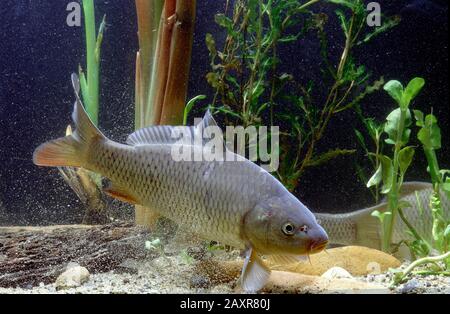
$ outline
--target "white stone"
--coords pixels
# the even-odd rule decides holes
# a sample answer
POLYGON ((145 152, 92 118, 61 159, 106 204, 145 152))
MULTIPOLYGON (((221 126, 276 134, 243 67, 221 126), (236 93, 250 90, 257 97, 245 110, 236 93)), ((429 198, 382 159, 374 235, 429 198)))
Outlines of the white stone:
POLYGON ((322 278, 329 279, 334 279, 345 278, 352 279, 353 277, 348 271, 340 267, 332 267, 321 276, 322 278))
POLYGON ((89 280, 90 274, 88 270, 84 267, 78 266, 73 267, 69 268, 58 277, 55 283, 57 290, 73 288, 79 287, 83 284, 89 280))

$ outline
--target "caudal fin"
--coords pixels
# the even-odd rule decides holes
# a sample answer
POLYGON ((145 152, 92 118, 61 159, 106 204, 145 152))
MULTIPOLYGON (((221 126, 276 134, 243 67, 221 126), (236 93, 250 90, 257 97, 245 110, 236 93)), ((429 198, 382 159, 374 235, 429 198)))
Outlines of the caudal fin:
POLYGON ((33 158, 34 164, 41 166, 60 167, 64 166, 79 167, 86 166, 88 154, 88 150, 93 141, 104 139, 104 135, 97 129, 90 119, 83 106, 79 96, 79 91, 80 87, 79 80, 76 74, 72 74, 72 83, 76 97, 72 118, 75 124, 76 130, 71 135, 47 142, 41 145, 34 151, 33 158))

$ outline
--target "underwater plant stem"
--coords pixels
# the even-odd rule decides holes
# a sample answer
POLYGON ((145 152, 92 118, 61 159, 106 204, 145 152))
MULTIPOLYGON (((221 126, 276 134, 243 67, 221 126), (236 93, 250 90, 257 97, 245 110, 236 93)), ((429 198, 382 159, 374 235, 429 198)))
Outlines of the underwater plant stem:
POLYGON ((408 108, 400 107, 400 118, 398 127, 397 132, 397 137, 395 145, 393 163, 392 181, 392 185, 390 190, 388 194, 388 209, 391 214, 386 217, 384 221, 384 233, 382 247, 383 251, 388 252, 390 251, 392 236, 396 218, 399 206, 399 192, 402 182, 402 178, 399 178, 398 174, 399 170, 399 164, 398 160, 400 151, 403 145, 403 137, 405 125, 406 116, 408 108))
POLYGON ((424 146, 424 152, 428 163, 430 176, 431 176, 432 182, 435 185, 441 183, 441 179, 439 171, 439 166, 435 150, 431 148, 425 148, 424 146))
POLYGON ((155 66, 152 75, 152 83, 150 91, 149 99, 151 114, 149 114, 149 123, 153 125, 157 125, 161 124, 161 117, 163 109, 170 63, 171 47, 173 27, 175 20, 176 1, 172 0, 168 1, 165 1, 163 10, 161 16, 159 29, 160 29, 159 37, 155 57, 155 66))
POLYGON ((141 97, 142 94, 141 89, 141 71, 142 67, 141 62, 140 52, 138 50, 136 57, 136 62, 135 83, 135 130, 138 130, 143 124, 142 104, 141 97))
POLYGON ((424 264, 433 263, 435 263, 446 260, 448 258, 450 258, 450 252, 445 252, 447 253, 437 256, 421 258, 413 262, 403 271, 394 277, 394 284, 396 284, 402 282, 405 277, 415 269, 415 268, 424 264))
POLYGON ((163 108, 161 116, 160 124, 177 125, 181 125, 183 121, 184 109, 186 102, 187 92, 189 80, 189 74, 191 59, 196 12, 196 0, 179 0, 176 4, 176 19, 173 29, 170 56, 170 63, 169 68, 163 108))
POLYGON ((345 46, 338 68, 337 75, 337 82, 338 82, 342 79, 345 66, 347 62, 347 59, 349 55, 352 45, 353 32, 355 20, 355 14, 353 11, 350 26, 346 35, 346 39, 345 46))
POLYGON ((140 77, 138 78, 139 84, 139 91, 135 91, 140 102, 136 104, 138 118, 136 119, 138 123, 135 127, 137 129, 144 127, 145 122, 144 122, 147 115, 145 111, 147 107, 146 101, 147 99, 150 86, 150 75, 152 67, 152 57, 153 29, 152 30, 153 23, 153 8, 152 1, 136 0, 136 5, 138 25, 139 54, 136 66, 136 75, 140 77))
POLYGON ((96 53, 97 44, 97 40, 95 20, 94 0, 84 0, 82 1, 85 18, 86 47, 87 61, 87 91, 83 92, 83 95, 87 95, 87 99, 84 99, 86 110, 94 124, 98 126, 99 97, 99 57, 99 53, 96 53))
POLYGON ((311 0, 302 5, 298 8, 299 11, 303 10, 312 5, 322 0, 311 0))
POLYGON ((398 210, 399 215, 402 220, 411 232, 416 239, 417 240, 423 240, 423 238, 422 238, 414 227, 407 219, 403 212, 402 208, 399 207, 398 210))
MULTIPOLYGON (((135 119, 139 124, 135 126, 138 129, 152 124, 152 114, 156 105, 153 101, 154 97, 152 97, 151 92, 156 80, 154 79, 153 74, 154 73, 159 61, 156 57, 156 52, 161 30, 160 23, 164 0, 149 1, 145 0, 136 0, 136 8, 138 20, 138 28, 140 65, 140 69, 135 72, 140 72, 139 77, 140 84, 139 89, 139 99, 140 103, 136 103, 136 113, 140 116, 135 119)), ((172 1, 165 2, 174 2, 172 1)))

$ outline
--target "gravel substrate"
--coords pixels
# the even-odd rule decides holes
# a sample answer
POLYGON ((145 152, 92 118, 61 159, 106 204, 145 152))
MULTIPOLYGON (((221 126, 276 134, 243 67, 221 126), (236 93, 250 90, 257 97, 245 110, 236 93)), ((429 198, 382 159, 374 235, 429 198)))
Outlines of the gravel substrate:
MULTIPOLYGON (((194 262, 182 254, 173 254, 138 262, 130 261, 121 269, 107 273, 97 274, 91 274, 88 282, 76 288, 58 290, 55 283, 47 285, 42 284, 37 287, 19 288, 0 288, 0 294, 56 294, 149 294, 172 293, 233 293, 236 282, 211 287, 207 279, 196 274, 193 267, 194 262)), ((450 277, 430 275, 432 276, 416 276, 390 290, 393 293, 413 293, 426 294, 431 293, 450 294, 450 277)), ((391 272, 378 275, 370 275, 354 278, 359 281, 375 283, 389 287, 392 276, 391 272)), ((230 258, 230 254, 220 253, 217 259, 230 258)), ((238 252, 232 252, 231 258, 237 258, 238 252)))
MULTIPOLYGON (((405 282, 390 288, 393 293, 402 294, 450 294, 450 277, 442 275, 429 275, 425 276, 419 275, 410 275, 405 282)), ((390 272, 377 275, 368 275, 364 277, 360 277, 357 279, 364 280, 367 282, 373 282, 381 284, 389 287, 393 277, 393 273, 390 272)), ((410 263, 405 263, 399 268, 404 269, 410 263)))

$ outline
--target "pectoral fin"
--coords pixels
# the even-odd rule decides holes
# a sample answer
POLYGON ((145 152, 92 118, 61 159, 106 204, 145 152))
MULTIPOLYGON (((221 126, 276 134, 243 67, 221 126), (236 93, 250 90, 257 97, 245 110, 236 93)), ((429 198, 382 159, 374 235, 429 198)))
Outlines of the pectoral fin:
POLYGON ((121 187, 113 184, 108 187, 104 188, 103 191, 108 195, 119 200, 136 205, 140 205, 137 199, 129 193, 126 189, 121 187))
POLYGON ((241 285, 243 289, 247 292, 256 292, 264 287, 270 275, 270 270, 263 262, 257 253, 250 247, 246 252, 246 254, 241 276, 241 285))

